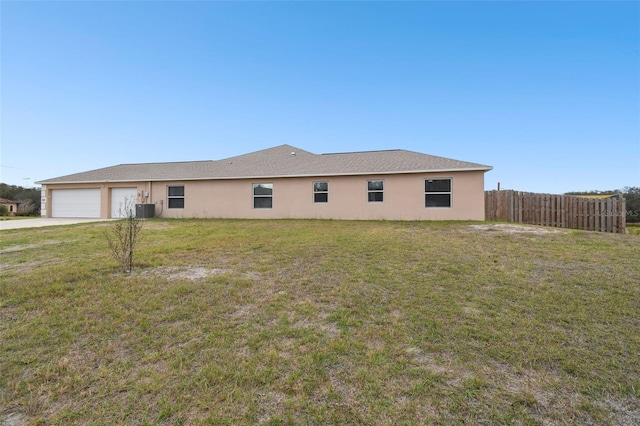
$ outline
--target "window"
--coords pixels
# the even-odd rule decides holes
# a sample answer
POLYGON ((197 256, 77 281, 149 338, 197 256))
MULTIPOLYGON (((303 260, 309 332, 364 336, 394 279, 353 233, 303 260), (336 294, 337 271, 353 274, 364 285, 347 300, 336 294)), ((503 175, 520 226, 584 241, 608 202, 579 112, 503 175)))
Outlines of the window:
POLYGON ((184 190, 184 186, 168 186, 168 209, 183 209, 185 204, 184 190))
POLYGON ((273 183, 264 183, 262 184, 253 184, 253 190, 254 208, 272 208, 273 188, 273 183))
POLYGON ((425 207, 451 207, 451 179, 430 179, 425 181, 425 207))
POLYGON ((368 180, 368 202, 383 202, 383 196, 384 180, 368 180))
POLYGON ((328 203, 328 182, 314 182, 313 186, 314 196, 314 203, 328 203))

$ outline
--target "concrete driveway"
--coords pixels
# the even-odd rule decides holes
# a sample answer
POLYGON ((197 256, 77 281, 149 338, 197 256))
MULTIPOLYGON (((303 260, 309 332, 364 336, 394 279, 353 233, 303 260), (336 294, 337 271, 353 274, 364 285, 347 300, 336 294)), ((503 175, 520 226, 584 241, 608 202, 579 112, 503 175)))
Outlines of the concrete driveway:
POLYGON ((102 219, 66 218, 35 218, 31 219, 25 219, 3 220, 0 221, 0 230, 20 229, 52 226, 85 223, 109 221, 114 219, 102 219))

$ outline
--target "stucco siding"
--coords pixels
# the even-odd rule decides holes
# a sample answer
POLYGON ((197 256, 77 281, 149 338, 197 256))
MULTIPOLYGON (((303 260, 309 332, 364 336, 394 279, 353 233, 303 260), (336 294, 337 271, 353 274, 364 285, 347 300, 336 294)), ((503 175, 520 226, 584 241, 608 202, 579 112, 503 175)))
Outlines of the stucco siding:
POLYGON ((151 182, 151 202, 156 204, 156 212, 167 218, 209 217, 214 218, 293 218, 397 220, 484 220, 484 173, 480 171, 385 175, 353 176, 335 176, 312 178, 239 179, 231 180, 151 182), (451 207, 425 208, 424 179, 442 179, 451 179, 452 187, 451 207), (273 206, 269 209, 257 209, 253 207, 253 184, 273 183, 273 206), (184 208, 168 209, 167 186, 184 186, 184 208), (368 180, 384 180, 384 194, 382 202, 368 202, 367 193, 368 180), (328 182, 328 203, 314 203, 313 182, 328 182))
POLYGON ((79 189, 100 188, 100 218, 108 218, 112 215, 111 194, 113 188, 137 188, 138 197, 136 203, 146 202, 156 204, 156 214, 165 218, 260 218, 264 219, 295 218, 385 220, 484 220, 484 171, 461 171, 460 172, 395 174, 258 179, 233 179, 145 182, 129 182, 86 184, 48 184, 43 194, 47 199, 46 216, 51 217, 51 194, 55 189, 79 189), (451 207, 425 208, 425 179, 451 179, 451 207), (253 184, 268 183, 273 184, 272 208, 253 208, 253 184), (368 180, 384 180, 383 202, 368 202, 368 180), (168 186, 184 186, 184 208, 169 208, 168 186), (328 182, 328 203, 314 203, 313 182, 328 182))

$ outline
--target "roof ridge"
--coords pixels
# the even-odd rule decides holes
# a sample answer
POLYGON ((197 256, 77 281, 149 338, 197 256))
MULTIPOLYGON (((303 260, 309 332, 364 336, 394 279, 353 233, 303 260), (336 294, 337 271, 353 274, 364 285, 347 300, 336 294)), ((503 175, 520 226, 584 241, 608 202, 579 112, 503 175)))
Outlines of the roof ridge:
POLYGON ((375 150, 359 151, 341 152, 323 153, 319 155, 331 155, 350 154, 360 154, 364 153, 385 152, 389 152, 400 151, 411 152, 403 149, 385 149, 383 150, 375 150))
POLYGON ((219 160, 186 160, 182 161, 157 161, 153 162, 135 163, 123 163, 112 166, 103 167, 106 168, 124 166, 137 166, 141 165, 172 164, 197 163, 201 163, 214 162, 219 160))

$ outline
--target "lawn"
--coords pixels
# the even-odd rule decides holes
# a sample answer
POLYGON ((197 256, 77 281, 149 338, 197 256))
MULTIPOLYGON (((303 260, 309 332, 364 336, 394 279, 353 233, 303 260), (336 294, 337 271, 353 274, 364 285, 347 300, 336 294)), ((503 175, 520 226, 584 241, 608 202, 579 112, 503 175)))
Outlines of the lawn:
POLYGON ((594 424, 631 425, 640 423, 640 238, 636 236, 498 224, 447 222, 199 220, 150 220, 145 223, 132 275, 121 274, 108 252, 104 235, 113 226, 112 222, 0 232, 0 424, 128 424, 133 425, 230 424, 594 424))

